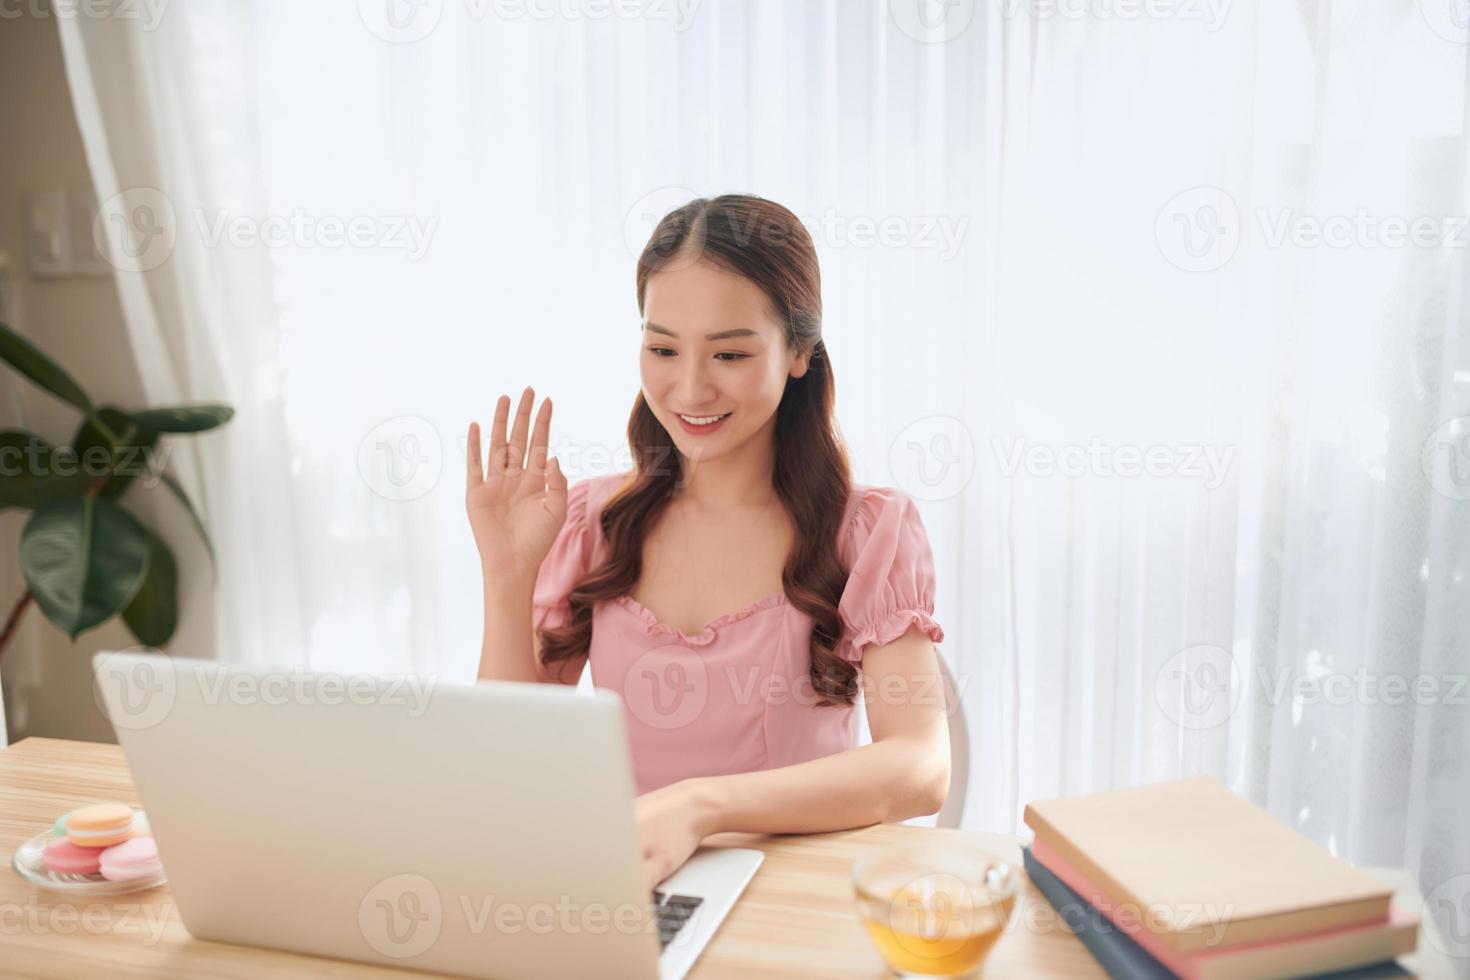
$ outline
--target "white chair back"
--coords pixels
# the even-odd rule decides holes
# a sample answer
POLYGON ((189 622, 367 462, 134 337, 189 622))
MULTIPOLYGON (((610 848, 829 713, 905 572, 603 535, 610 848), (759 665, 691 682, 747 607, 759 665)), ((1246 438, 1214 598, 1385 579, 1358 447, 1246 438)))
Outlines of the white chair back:
POLYGON ((969 767, 969 733, 963 705, 951 671, 941 652, 937 657, 942 675, 948 720, 951 761, 951 776, 949 792, 945 802, 935 818, 935 827, 960 828, 966 798, 969 767))

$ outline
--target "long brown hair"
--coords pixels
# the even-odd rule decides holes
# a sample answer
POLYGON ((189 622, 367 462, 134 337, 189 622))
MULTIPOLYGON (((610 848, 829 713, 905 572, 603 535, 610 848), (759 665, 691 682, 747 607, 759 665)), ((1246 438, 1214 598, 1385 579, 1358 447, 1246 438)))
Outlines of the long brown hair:
MULTIPOLYGON (((748 279, 764 291, 783 326, 787 350, 810 354, 808 369, 801 378, 789 377, 776 413, 774 490, 800 531, 782 570, 783 590, 791 604, 812 617, 809 676, 820 705, 852 705, 857 694, 857 668, 834 652, 843 632, 837 604, 848 577, 838 558, 839 525, 852 489, 849 460, 834 418, 835 391, 831 363, 821 337, 820 271, 811 237, 795 215, 777 203, 750 195, 724 195, 711 199, 699 198, 669 213, 656 227, 638 260, 636 286, 640 315, 650 275, 671 265, 705 261, 748 279)), ((636 466, 625 483, 606 502, 600 514, 601 531, 610 548, 610 559, 587 574, 569 593, 571 618, 565 627, 541 631, 543 661, 549 664, 582 656, 590 649, 594 603, 629 594, 640 578, 644 540, 683 480, 683 460, 669 434, 638 392, 626 432, 636 466)))

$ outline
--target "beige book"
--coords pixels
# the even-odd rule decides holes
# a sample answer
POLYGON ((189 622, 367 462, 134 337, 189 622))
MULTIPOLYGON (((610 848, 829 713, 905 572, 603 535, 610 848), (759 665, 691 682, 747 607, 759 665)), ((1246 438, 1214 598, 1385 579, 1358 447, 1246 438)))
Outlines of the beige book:
POLYGON ((1186 954, 1387 920, 1392 889, 1354 868, 1209 776, 1090 795, 1034 802, 1025 807, 1024 822, 1045 843, 1174 950, 1186 954))

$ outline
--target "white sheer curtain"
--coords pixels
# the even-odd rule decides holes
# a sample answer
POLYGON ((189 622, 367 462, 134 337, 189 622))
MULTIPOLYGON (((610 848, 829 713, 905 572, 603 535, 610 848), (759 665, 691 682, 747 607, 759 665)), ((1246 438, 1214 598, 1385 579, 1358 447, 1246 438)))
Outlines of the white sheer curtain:
POLYGON ((840 414, 861 482, 901 485, 920 501, 940 569, 939 614, 975 735, 967 825, 1009 831, 1027 800, 1209 771, 1349 859, 1408 867, 1450 902, 1470 893, 1465 693, 1454 686, 1469 668, 1470 350, 1462 309, 1463 247, 1385 243, 1388 225, 1427 216, 1444 235, 1465 211, 1465 32, 1449 1, 1267 4, 903 3, 540 5, 199 3, 171 6, 154 30, 123 19, 62 22, 76 98, 103 200, 126 188, 158 188, 176 214, 173 250, 157 267, 120 276, 140 351, 168 349, 144 367, 241 409, 230 438, 199 446, 225 583, 215 595, 219 656, 472 677, 478 648, 479 577, 461 506, 463 428, 526 383, 556 399, 555 448, 573 478, 627 467, 622 431, 637 385, 633 256, 659 213, 693 194, 755 191, 802 214, 817 237, 840 414), (1385 704, 1385 677, 1436 686, 1431 703, 1385 704), (1372 693, 1337 691, 1361 669, 1372 693))
POLYGON ((1001 19, 998 125, 992 307, 976 419, 1015 464, 1017 444, 1087 454, 1080 477, 1051 477, 1044 456, 1009 479, 980 470, 959 578, 969 600, 958 611, 979 725, 980 822, 1001 823, 1027 798, 1211 771, 1334 851, 1357 861, 1413 868, 1462 956, 1470 953, 1470 840, 1465 836, 1470 600, 1470 344, 1462 303, 1466 249, 1465 140, 1466 28, 1452 8, 1426 3, 1237 4, 1213 23, 1206 4, 1181 4, 1155 20, 1065 16, 1001 19), (1119 476, 1128 447, 1160 447, 1155 478, 1119 476))

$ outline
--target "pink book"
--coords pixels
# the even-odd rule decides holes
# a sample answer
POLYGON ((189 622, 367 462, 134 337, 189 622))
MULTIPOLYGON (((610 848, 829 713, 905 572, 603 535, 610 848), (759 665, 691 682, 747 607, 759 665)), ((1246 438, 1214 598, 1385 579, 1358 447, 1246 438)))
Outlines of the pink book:
POLYGON ((1118 905, 1039 838, 1031 843, 1032 854, 1037 860, 1170 971, 1185 980, 1279 980, 1379 963, 1413 952, 1417 945, 1418 917, 1395 903, 1386 921, 1338 928, 1297 936, 1181 955, 1140 923, 1139 910, 1118 905))

